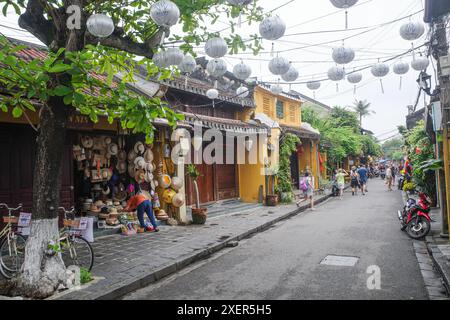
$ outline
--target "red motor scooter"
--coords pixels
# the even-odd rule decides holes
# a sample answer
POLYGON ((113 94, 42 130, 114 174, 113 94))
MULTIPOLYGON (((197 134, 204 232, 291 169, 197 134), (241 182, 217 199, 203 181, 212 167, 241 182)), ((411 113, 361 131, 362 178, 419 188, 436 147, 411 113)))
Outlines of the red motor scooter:
POLYGON ((429 215, 431 208, 431 200, 425 193, 421 192, 419 194, 419 199, 418 203, 413 199, 408 199, 407 204, 402 211, 398 210, 398 216, 402 226, 402 231, 406 231, 409 236, 414 239, 419 239, 427 236, 431 229, 431 221, 433 221, 429 215))

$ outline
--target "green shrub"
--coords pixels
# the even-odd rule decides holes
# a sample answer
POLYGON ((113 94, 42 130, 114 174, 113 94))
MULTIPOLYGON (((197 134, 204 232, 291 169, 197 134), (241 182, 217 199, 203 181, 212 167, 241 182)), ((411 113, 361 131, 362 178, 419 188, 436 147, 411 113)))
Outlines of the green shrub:
POLYGON ((80 280, 81 284, 84 284, 89 282, 93 280, 93 278, 91 272, 87 270, 88 269, 82 267, 81 269, 80 267, 80 280))

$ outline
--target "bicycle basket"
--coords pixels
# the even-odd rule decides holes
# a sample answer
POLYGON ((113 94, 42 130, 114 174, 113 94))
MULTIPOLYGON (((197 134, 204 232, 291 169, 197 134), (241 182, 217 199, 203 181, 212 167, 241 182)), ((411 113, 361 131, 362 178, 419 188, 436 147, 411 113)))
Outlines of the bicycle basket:
POLYGON ((18 224, 19 220, 19 218, 14 216, 8 217, 10 216, 7 216, 3 217, 3 222, 5 223, 18 224))
POLYGON ((64 227, 78 228, 80 223, 80 221, 78 220, 72 220, 64 219, 63 223, 64 227))

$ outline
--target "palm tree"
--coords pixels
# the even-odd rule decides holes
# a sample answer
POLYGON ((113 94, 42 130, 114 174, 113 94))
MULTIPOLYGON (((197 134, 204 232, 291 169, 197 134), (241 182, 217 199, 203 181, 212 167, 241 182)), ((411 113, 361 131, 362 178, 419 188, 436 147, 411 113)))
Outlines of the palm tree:
POLYGON ((367 100, 355 100, 353 108, 359 116, 360 118, 360 126, 362 129, 362 118, 372 114, 375 114, 375 111, 371 110, 370 109, 371 103, 367 102, 367 100))

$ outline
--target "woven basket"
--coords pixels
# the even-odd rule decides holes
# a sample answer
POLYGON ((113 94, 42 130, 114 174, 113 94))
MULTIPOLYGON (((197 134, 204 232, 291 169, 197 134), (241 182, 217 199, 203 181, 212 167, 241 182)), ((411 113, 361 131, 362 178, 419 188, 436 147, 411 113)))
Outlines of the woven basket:
POLYGON ((19 220, 19 218, 14 216, 8 217, 10 216, 5 216, 7 217, 3 217, 3 222, 6 223, 17 224, 19 220))
POLYGON ((63 223, 64 227, 69 227, 78 228, 80 223, 80 222, 76 220, 72 220, 64 219, 63 223))

